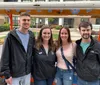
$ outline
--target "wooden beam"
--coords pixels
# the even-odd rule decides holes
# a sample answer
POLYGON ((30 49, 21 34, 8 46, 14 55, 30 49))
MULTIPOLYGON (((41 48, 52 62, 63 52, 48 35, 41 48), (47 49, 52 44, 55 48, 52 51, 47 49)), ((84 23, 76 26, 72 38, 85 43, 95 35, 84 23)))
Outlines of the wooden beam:
POLYGON ((50 10, 52 11, 44 10, 38 10, 40 9, 36 10, 32 9, 34 10, 28 10, 22 9, 18 11, 15 9, 8 10, 2 9, 4 10, 0 10, 0 14, 5 14, 6 16, 6 12, 12 13, 14 15, 18 15, 22 12, 30 12, 28 13, 32 15, 36 15, 40 16, 38 15, 45 16, 45 15, 52 16, 61 16, 74 15, 80 15, 85 16, 83 15, 90 16, 99 16, 100 14, 100 10, 98 9, 94 9, 89 12, 88 13, 86 9, 82 9, 78 12, 80 13, 73 14, 72 11, 67 9, 68 10, 50 10))

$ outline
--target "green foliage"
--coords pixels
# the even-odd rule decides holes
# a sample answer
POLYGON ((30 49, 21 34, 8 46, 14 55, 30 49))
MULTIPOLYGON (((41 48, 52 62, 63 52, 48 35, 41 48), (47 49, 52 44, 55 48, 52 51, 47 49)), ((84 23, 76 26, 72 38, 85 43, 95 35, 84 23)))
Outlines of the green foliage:
POLYGON ((48 21, 52 23, 54 20, 54 18, 48 18, 48 21))
POLYGON ((13 26, 18 26, 18 24, 14 24, 13 26))
POLYGON ((31 17, 33 18, 31 18, 31 23, 30 27, 32 28, 36 27, 36 18, 31 17))
POLYGON ((58 25, 54 28, 58 30, 62 27, 58 25))
POLYGON ((10 30, 10 25, 7 23, 3 25, 0 25, 0 32, 6 31, 10 30))

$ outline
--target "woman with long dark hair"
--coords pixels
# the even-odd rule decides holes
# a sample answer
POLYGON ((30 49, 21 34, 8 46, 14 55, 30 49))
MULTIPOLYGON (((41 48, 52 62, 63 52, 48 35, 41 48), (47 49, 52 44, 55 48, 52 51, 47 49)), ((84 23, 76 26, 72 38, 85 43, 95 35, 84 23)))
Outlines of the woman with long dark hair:
POLYGON ((57 44, 56 54, 57 58, 57 71, 55 80, 56 84, 57 85, 72 85, 73 77, 73 69, 71 67, 67 66, 62 56, 64 55, 64 56, 70 63, 71 65, 72 63, 73 58, 75 51, 75 43, 73 43, 71 39, 70 30, 66 27, 62 27, 59 32, 59 34, 57 44))
POLYGON ((53 43, 52 32, 50 27, 45 25, 46 26, 44 26, 41 28, 36 42, 34 56, 34 61, 33 66, 34 64, 33 68, 34 66, 34 72, 33 72, 35 83, 33 84, 38 85, 52 85, 55 75, 56 70, 55 65, 56 58, 55 54, 54 50, 55 52, 55 45, 53 43))

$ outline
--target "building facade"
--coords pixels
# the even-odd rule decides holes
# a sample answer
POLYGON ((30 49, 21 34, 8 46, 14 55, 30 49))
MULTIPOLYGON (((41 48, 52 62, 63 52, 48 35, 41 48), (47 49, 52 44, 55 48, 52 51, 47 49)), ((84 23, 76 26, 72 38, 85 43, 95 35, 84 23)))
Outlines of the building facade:
MULTIPOLYGON (((96 25, 100 24, 100 18, 92 18, 89 16, 90 17, 86 16, 82 16, 74 15, 69 15, 71 16, 60 18, 59 16, 59 18, 55 16, 55 17, 46 18, 48 17, 44 18, 38 18, 38 17, 34 19, 36 21, 32 23, 35 25, 38 24, 42 25, 40 24, 50 24, 53 25, 51 24, 56 25, 67 25, 71 28, 77 28, 80 22, 83 21, 89 21, 93 23, 91 24, 98 24, 96 25)), ((74 1, 100 1, 100 0, 0 0, 0 1, 5 2, 22 2, 20 3, 27 2, 64 2, 71 1, 69 2, 74 1)), ((13 19, 14 25, 17 25, 18 23, 18 16, 14 16, 13 19)), ((2 20, 3 19, 5 20, 2 22, 6 21, 9 21, 8 17, 7 17, 4 19, 4 17, 3 15, 2 18, 3 16, 2 20)), ((2 24, 1 21, 0 24, 2 24)), ((1 18, 0 16, 0 20, 1 18)))

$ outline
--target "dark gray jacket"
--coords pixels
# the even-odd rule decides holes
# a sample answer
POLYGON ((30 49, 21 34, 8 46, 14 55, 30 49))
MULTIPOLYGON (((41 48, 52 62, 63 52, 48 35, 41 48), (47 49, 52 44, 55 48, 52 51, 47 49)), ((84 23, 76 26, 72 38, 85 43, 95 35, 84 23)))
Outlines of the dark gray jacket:
POLYGON ((81 39, 77 41, 76 42, 77 45, 76 50, 77 61, 76 66, 76 70, 79 77, 84 80, 89 81, 93 81, 97 80, 100 76, 100 43, 98 41, 94 40, 93 39, 91 36, 91 41, 90 45, 87 49, 84 55, 82 49, 80 45, 81 41, 81 39))
POLYGON ((16 30, 12 30, 14 31, 9 32, 6 38, 4 43, 3 50, 1 58, 1 63, 0 61, 1 65, 1 72, 4 72, 5 77, 8 78, 11 76, 14 77, 19 77, 30 73, 31 72, 32 56, 32 52, 34 45, 35 40, 34 35, 30 30, 29 33, 29 40, 27 52, 25 50, 23 46, 21 41, 16 32, 16 30))
POLYGON ((39 49, 40 50, 35 49, 34 57, 34 61, 33 66, 34 70, 32 74, 33 76, 34 74, 34 78, 40 80, 51 78, 54 78, 55 77, 56 69, 55 65, 56 59, 56 57, 55 52, 54 52, 50 50, 49 49, 48 55, 47 55, 43 46, 39 49))

